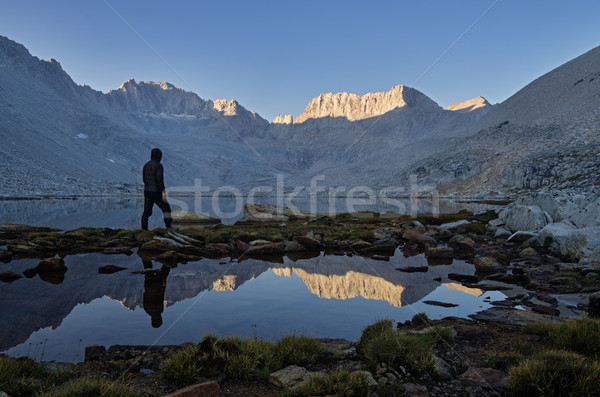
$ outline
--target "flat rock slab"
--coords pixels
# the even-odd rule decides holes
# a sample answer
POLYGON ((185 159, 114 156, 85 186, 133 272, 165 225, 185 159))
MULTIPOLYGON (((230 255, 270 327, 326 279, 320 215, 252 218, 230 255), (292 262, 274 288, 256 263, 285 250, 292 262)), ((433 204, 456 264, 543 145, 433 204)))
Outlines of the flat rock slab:
POLYGON ((122 267, 110 264, 111 265, 108 265, 102 266, 98 268, 98 273, 103 274, 111 274, 127 269, 124 267, 122 267))
POLYGON ((269 382, 277 386, 282 387, 287 389, 302 385, 303 383, 307 382, 310 378, 321 375, 320 373, 316 372, 310 372, 305 368, 294 365, 286 367, 269 375, 269 382))
POLYGON ((509 389, 509 375, 502 371, 490 368, 479 368, 471 367, 457 378, 462 382, 466 384, 484 387, 485 388, 490 388, 494 390, 501 389, 509 389))
POLYGON ((178 390, 166 396, 167 397, 220 397, 220 387, 218 383, 214 381, 210 381, 190 386, 183 389, 178 390))
POLYGON ((475 320, 490 323, 514 325, 524 325, 533 322, 555 322, 560 321, 558 317, 537 313, 531 311, 499 307, 494 307, 472 315, 468 316, 475 320))
POLYGON ((444 307, 457 307, 458 305, 458 304, 442 302, 438 301, 428 300, 427 301, 423 301, 423 303, 430 305, 444 307))

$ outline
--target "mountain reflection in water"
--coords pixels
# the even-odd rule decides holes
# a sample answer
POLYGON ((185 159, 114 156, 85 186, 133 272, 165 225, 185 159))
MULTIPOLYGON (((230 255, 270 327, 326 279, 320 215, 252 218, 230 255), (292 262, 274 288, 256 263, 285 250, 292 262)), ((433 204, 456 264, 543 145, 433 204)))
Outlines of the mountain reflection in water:
MULTIPOLYGON (((45 282, 37 276, 30 279, 24 278, 0 286, 0 349, 11 355, 33 355, 31 346, 43 346, 45 360, 82 360, 84 346, 92 344, 176 344, 188 341, 199 341, 207 331, 222 336, 236 335, 244 337, 254 336, 275 339, 292 332, 303 332, 319 337, 357 339, 365 326, 381 318, 405 321, 418 312, 426 312, 431 317, 466 316, 488 307, 489 302, 505 298, 500 292, 486 291, 466 287, 448 279, 448 273, 474 274, 474 265, 455 260, 451 265, 429 266, 426 272, 403 273, 396 268, 426 266, 427 261, 422 254, 406 258, 400 250, 387 260, 349 256, 321 255, 315 258, 294 260, 285 257, 281 264, 251 258, 242 262, 207 259, 170 268, 155 262, 144 261, 137 256, 90 254, 69 256, 64 259, 68 270, 61 285, 45 282), (128 269, 112 274, 98 274, 98 267, 111 264, 128 269), (458 304, 451 308, 426 305, 422 301, 430 299, 458 304)), ((37 260, 18 260, 5 266, 18 273, 37 265, 37 260)))

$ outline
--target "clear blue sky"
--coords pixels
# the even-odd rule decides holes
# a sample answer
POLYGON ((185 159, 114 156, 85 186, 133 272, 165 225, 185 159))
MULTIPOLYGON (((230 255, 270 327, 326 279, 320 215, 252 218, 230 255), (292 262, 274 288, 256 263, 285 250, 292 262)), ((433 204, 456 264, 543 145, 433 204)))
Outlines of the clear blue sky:
POLYGON ((32 54, 43 59, 56 58, 75 81, 105 92, 118 87, 127 79, 168 81, 205 99, 234 99, 271 121, 278 113, 299 115, 311 99, 323 92, 351 92, 359 94, 387 90, 398 83, 413 86, 443 106, 482 95, 492 102, 500 102, 540 75, 600 44, 600 0, 574 1, 500 0, 421 79, 417 79, 495 0, 386 1, 283 1, 170 1, 126 0, 18 1, 0 0, 0 34, 25 45, 32 54), (113 8, 171 65, 173 70, 109 7, 113 8))

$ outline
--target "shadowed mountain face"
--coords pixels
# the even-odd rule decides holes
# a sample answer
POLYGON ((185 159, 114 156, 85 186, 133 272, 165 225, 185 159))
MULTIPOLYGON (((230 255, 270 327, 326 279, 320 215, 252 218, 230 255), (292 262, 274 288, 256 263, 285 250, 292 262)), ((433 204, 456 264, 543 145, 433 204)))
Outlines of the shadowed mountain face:
POLYGON ((214 189, 224 185, 233 185, 247 190, 264 181, 273 182, 277 173, 286 176, 290 183, 305 184, 316 174, 326 175, 325 185, 348 183, 348 176, 356 183, 376 184, 388 170, 407 165, 433 151, 445 149, 453 137, 462 136, 476 120, 475 113, 444 110, 423 94, 411 88, 399 85, 387 92, 367 94, 363 96, 345 93, 321 95, 310 102, 303 114, 290 124, 270 124, 254 112, 247 110, 235 100, 205 100, 168 83, 127 81, 117 89, 104 93, 74 83, 56 60, 44 61, 30 55, 25 47, 0 35, 0 131, 4 144, 0 148, 0 164, 6 171, 0 184, 0 194, 11 195, 37 193, 99 193, 139 190, 141 166, 147 161, 151 147, 163 149, 167 185, 192 185, 196 177, 214 189))
MULTIPOLYGON (((270 269, 279 277, 297 275, 307 288, 306 292, 324 299, 344 300, 359 297, 369 300, 383 301, 394 307, 406 306, 418 301, 443 284, 456 291, 464 287, 452 284, 447 277, 448 273, 474 274, 474 266, 458 261, 451 265, 430 267, 427 273, 405 273, 394 269, 399 266, 422 266, 427 263, 423 255, 407 258, 399 253, 388 261, 380 261, 359 257, 337 256, 326 256, 296 261, 285 258, 282 265, 251 259, 239 264, 235 263, 224 265, 218 260, 203 260, 169 269, 156 262, 153 267, 157 271, 146 274, 130 273, 151 267, 137 256, 110 256, 94 254, 65 257, 67 269, 63 283, 57 285, 45 282, 36 276, 31 279, 24 278, 9 284, 3 284, 0 289, 0 319, 4 325, 0 330, 0 348, 9 348, 27 340, 31 333, 46 327, 56 329, 76 306, 84 305, 106 296, 132 311, 141 307, 153 320, 176 303, 197 296, 204 291, 236 292, 243 284, 251 283, 270 269), (128 269, 114 274, 98 274, 98 268, 109 263, 128 269)), ((19 273, 38 264, 35 260, 12 261, 8 266, 14 271, 19 273)), ((257 301, 268 298, 268 290, 264 290, 265 297, 256 297, 257 301)), ((476 295, 476 291, 461 291, 476 295)))

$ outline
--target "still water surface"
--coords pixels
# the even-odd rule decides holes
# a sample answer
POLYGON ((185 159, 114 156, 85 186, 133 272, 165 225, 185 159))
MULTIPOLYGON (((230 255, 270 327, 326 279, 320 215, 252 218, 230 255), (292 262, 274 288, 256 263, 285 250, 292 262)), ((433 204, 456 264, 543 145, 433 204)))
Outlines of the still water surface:
MULTIPOLYGON (((131 272, 145 268, 139 256, 89 254, 65 257, 67 269, 63 283, 57 284, 41 280, 38 275, 31 279, 22 278, 9 284, 0 284, 0 349, 14 356, 28 356, 47 360, 82 361, 84 347, 93 344, 111 345, 118 344, 155 344, 164 345, 199 341, 205 333, 274 339, 290 333, 305 333, 318 337, 358 339, 363 327, 382 318, 404 321, 423 311, 433 319, 451 316, 464 317, 490 307, 491 302, 506 298, 501 292, 467 288, 447 278, 449 273, 474 274, 474 266, 459 260, 449 265, 429 266, 427 272, 406 273, 396 269, 411 266, 427 266, 427 261, 422 254, 406 258, 399 249, 388 261, 354 256, 321 255, 313 258, 294 261, 286 257, 279 264, 258 260, 235 261, 207 259, 170 268, 154 262, 155 273, 149 274, 135 274, 131 272), (114 264, 128 269, 111 275, 98 274, 98 266, 114 264), (453 303, 457 307, 442 307, 423 303, 429 300, 453 303)), ((37 264, 38 260, 17 260, 3 266, 18 273, 37 264)))

